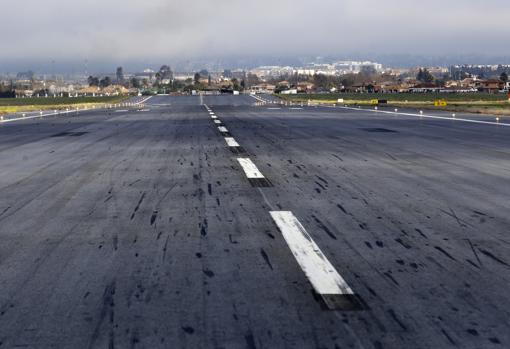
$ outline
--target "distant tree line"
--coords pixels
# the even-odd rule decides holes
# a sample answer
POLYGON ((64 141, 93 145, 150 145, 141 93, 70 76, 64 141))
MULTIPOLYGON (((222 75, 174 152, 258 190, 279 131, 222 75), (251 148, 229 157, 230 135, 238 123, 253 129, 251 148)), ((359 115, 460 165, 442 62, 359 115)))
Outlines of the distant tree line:
POLYGON ((6 85, 0 84, 0 98, 14 98, 15 96, 15 90, 13 82, 11 81, 12 82, 8 85, 6 85))
POLYGON ((416 77, 416 80, 421 82, 424 83, 433 83, 435 79, 433 75, 429 72, 427 68, 423 69, 420 68, 418 73, 416 77))
POLYGON ((88 78, 88 82, 89 86, 99 87, 104 88, 109 86, 113 84, 111 78, 107 76, 101 79, 99 77, 89 76, 88 78))

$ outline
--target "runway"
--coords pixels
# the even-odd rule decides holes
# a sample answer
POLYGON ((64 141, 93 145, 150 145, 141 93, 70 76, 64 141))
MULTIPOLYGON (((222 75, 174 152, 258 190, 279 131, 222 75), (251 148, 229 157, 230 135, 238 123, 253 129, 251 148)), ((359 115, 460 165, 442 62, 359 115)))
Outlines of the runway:
MULTIPOLYGON (((422 117, 403 110, 393 114, 351 109, 270 104, 247 95, 223 96, 151 97, 143 107, 93 111, 71 116, 51 116, 0 124, 0 343, 0 348, 502 348, 510 346, 510 296, 508 290, 510 275, 510 128, 501 125, 422 117)), ((460 115, 455 118, 486 120, 479 116, 460 115)))

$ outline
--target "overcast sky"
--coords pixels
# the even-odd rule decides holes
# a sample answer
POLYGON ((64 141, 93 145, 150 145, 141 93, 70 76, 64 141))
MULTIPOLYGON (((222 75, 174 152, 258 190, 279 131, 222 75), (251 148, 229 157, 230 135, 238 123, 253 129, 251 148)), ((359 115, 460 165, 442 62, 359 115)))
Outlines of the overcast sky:
POLYGON ((0 62, 22 59, 39 60, 101 60, 105 61, 146 60, 228 56, 233 54, 242 56, 343 55, 355 53, 448 55, 453 54, 484 54, 502 56, 510 56, 510 0, 504 0, 288 0, 144 0, 24 0, 2 5, 0 48, 0 62))

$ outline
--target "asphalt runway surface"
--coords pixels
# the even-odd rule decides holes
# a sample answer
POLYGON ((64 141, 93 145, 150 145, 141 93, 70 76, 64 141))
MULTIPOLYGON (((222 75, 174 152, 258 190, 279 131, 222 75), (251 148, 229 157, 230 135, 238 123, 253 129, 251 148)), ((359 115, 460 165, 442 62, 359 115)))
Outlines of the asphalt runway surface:
POLYGON ((53 116, 0 124, 0 348, 510 348, 510 127, 349 109, 266 104, 250 96, 154 96, 142 107, 113 111, 90 111, 71 116, 53 116))

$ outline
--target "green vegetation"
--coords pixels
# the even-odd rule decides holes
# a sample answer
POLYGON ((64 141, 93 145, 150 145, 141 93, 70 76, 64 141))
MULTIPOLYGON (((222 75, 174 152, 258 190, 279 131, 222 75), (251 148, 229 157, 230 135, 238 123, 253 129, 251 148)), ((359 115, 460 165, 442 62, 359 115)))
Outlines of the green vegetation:
POLYGON ((50 98, 52 97, 44 98, 0 98, 0 106, 18 106, 35 105, 39 106, 50 105, 65 105, 76 104, 99 103, 117 103, 125 99, 127 97, 119 96, 112 96, 108 97, 78 97, 74 98, 62 97, 50 98))
POLYGON ((62 109, 75 107, 96 106, 101 106, 107 104, 111 104, 120 103, 130 97, 124 96, 112 96, 110 97, 84 97, 70 98, 66 97, 48 98, 0 98, 0 114, 4 114, 29 111, 56 109, 62 109))
POLYGON ((421 82, 424 83, 432 83, 435 79, 434 77, 426 68, 422 70, 421 68, 420 68, 416 78, 416 80, 421 82))

